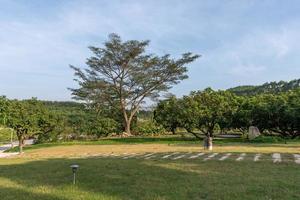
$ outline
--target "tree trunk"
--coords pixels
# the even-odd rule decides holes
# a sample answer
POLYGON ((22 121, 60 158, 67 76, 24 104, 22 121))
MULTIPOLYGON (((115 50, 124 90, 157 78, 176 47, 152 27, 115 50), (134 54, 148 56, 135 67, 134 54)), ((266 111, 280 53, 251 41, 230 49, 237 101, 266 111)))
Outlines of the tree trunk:
POLYGON ((172 128, 171 131, 174 136, 176 133, 176 128, 172 128))
POLYGON ((127 123, 126 124, 125 132, 130 135, 131 135, 131 130, 130 125, 131 124, 127 123))
POLYGON ((129 135, 131 135, 131 121, 129 120, 125 122, 125 132, 129 135))
POLYGON ((23 138, 22 136, 18 136, 19 146, 19 154, 22 154, 23 152, 23 147, 24 143, 23 138))
POLYGON ((210 151, 214 150, 213 149, 213 138, 210 136, 208 136, 207 139, 207 149, 210 151))
POLYGON ((213 148, 212 137, 210 135, 206 135, 206 136, 203 141, 203 145, 205 150, 207 150, 211 151, 213 148))

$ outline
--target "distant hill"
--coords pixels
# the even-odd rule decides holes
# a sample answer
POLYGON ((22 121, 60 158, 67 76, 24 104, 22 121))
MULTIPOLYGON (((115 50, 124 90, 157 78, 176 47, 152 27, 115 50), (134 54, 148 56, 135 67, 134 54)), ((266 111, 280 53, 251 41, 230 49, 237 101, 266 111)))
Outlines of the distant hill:
POLYGON ((237 94, 235 95, 248 96, 259 94, 268 93, 277 93, 284 92, 295 89, 300 88, 300 79, 296 79, 288 82, 283 81, 275 82, 268 82, 261 85, 256 86, 248 85, 243 86, 239 86, 232 88, 231 88, 227 90, 237 94))
POLYGON ((49 110, 54 111, 62 112, 66 114, 67 113, 69 113, 84 108, 84 104, 76 102, 70 101, 42 101, 41 99, 41 101, 49 110))

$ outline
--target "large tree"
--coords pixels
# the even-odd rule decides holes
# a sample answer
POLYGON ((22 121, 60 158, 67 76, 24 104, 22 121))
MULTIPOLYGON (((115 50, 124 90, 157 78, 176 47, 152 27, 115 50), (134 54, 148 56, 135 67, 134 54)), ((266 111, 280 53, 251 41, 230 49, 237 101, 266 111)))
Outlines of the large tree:
POLYGON ((73 95, 75 99, 85 101, 94 105, 106 106, 110 108, 119 110, 123 116, 125 129, 128 134, 131 134, 131 123, 140 106, 146 98, 157 98, 161 92, 166 91, 182 80, 188 78, 186 64, 190 63, 200 56, 189 53, 184 53, 180 59, 172 59, 169 54, 158 56, 146 53, 146 48, 149 44, 149 41, 143 41, 131 40, 123 42, 119 36, 115 34, 110 34, 109 39, 102 48, 96 47, 88 47, 95 55, 87 59, 87 68, 83 70, 77 67, 71 66, 75 71, 75 76, 79 78, 75 80, 79 83, 79 88, 75 89, 71 89, 73 95))

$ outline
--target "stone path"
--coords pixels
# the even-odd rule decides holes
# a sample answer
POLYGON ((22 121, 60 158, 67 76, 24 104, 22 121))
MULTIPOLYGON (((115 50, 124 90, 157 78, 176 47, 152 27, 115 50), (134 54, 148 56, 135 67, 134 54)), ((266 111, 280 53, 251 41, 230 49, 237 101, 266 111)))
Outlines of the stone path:
POLYGON ((300 154, 294 154, 295 162, 295 163, 300 164, 300 154))
POLYGON ((218 155, 220 153, 214 153, 210 155, 206 158, 204 158, 204 161, 210 160, 211 159, 218 155))
MULTIPOLYGON (((194 152, 180 152, 158 153, 151 152, 147 153, 116 153, 110 152, 112 153, 101 153, 90 155, 90 154, 85 156, 90 156, 102 158, 117 158, 125 160, 129 159, 133 159, 156 160, 163 159, 167 160, 167 159, 176 161, 179 160, 197 160, 207 161, 211 160, 224 161, 226 160, 243 162, 244 161, 260 162, 261 161, 268 161, 273 163, 292 162, 300 165, 300 153, 298 154, 276 153, 268 154, 256 153, 258 154, 248 153, 212 153, 206 152, 208 153, 202 152, 198 153, 194 152)), ((0 158, 4 158, 13 156, 19 153, 5 153, 3 152, 11 147, 10 143, 6 145, 0 146, 0 158)), ((32 144, 32 142, 30 141, 27 143, 32 144)), ((17 145, 16 143, 13 145, 17 145)))
POLYGON ((227 154, 220 158, 219 160, 222 161, 226 159, 233 154, 231 153, 227 153, 227 154))
POLYGON ((174 153, 169 154, 162 157, 164 159, 168 158, 174 155, 178 154, 178 152, 174 152, 174 153))
MULTIPOLYGON (((268 161, 274 163, 289 162, 293 162, 300 165, 300 154, 284 154, 278 153, 266 154, 256 153, 258 154, 248 153, 203 153, 205 152, 198 153, 194 153, 174 152, 172 153, 143 153, 145 154, 134 153, 112 154, 115 159, 117 157, 123 159, 133 159, 158 160, 162 159, 169 160, 195 160, 199 159, 205 161, 213 160, 222 161, 228 160, 233 161, 240 161, 238 162, 249 161, 255 162, 264 161, 268 161)), ((101 157, 109 157, 108 154, 102 154, 106 156, 98 156, 101 157)))
POLYGON ((261 156, 261 154, 256 154, 254 158, 255 163, 257 160, 258 162, 261 156))
POLYGON ((273 163, 281 162, 282 161, 281 156, 279 153, 274 153, 272 156, 273 159, 273 163))
POLYGON ((199 157, 205 154, 206 153, 198 153, 198 154, 190 156, 189 159, 194 159, 199 157))
POLYGON ((123 159, 127 159, 132 158, 138 155, 139 154, 133 153, 131 154, 129 154, 129 155, 122 158, 123 159))
POLYGON ((180 155, 171 159, 175 160, 180 159, 186 156, 185 154, 181 155, 180 155))
POLYGON ((142 157, 146 159, 148 159, 152 157, 155 157, 155 155, 154 154, 156 153, 151 153, 149 154, 143 155, 142 157), (154 155, 154 156, 153 156, 153 155, 154 155))
POLYGON ((244 159, 246 155, 246 153, 242 153, 236 160, 237 161, 245 160, 244 159))

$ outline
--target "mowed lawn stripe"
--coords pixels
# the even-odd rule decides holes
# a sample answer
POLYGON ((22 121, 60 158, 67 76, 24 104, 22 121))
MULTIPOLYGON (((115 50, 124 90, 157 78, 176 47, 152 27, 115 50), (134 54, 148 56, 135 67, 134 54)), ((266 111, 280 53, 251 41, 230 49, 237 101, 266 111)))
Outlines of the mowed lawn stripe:
POLYGON ((190 156, 189 159, 194 159, 204 155, 206 154, 202 152, 200 153, 199 153, 195 155, 190 156))
POLYGON ((204 158, 204 161, 210 160, 211 159, 218 155, 220 153, 214 153, 210 155, 207 156, 209 157, 204 158))

